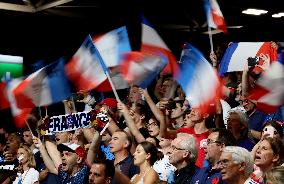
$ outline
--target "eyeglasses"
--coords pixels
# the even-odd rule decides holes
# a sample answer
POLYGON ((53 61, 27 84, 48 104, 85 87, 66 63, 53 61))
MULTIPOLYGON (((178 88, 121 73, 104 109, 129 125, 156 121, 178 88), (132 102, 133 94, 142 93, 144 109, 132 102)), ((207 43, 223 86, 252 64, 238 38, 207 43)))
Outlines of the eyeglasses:
POLYGON ((177 148, 177 147, 172 145, 170 148, 172 148, 170 149, 176 151, 181 150, 185 150, 187 149, 177 148))
POLYGON ((217 163, 218 167, 220 168, 221 167, 226 168, 229 164, 230 160, 226 159, 222 160, 219 160, 217 163))
POLYGON ((214 144, 212 143, 221 144, 221 142, 220 141, 216 141, 209 139, 207 139, 206 143, 208 144, 206 145, 214 144))

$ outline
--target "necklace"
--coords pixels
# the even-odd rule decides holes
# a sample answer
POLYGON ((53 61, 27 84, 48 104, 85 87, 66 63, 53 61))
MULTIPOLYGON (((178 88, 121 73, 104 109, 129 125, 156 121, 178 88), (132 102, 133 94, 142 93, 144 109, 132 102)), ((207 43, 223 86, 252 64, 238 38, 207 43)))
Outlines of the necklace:
POLYGON ((148 167, 144 172, 137 174, 140 176, 144 177, 151 168, 152 167, 148 167))
POLYGON ((25 174, 21 179, 21 183, 23 183, 25 179, 25 178, 28 173, 30 169, 30 167, 25 174))

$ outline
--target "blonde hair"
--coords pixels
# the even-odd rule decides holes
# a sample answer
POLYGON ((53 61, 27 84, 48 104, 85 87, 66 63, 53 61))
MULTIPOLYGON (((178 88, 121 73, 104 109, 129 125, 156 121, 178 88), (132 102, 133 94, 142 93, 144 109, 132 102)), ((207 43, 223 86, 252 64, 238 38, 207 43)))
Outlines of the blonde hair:
POLYGON ((27 151, 29 155, 29 162, 28 167, 33 168, 37 167, 36 166, 36 164, 34 156, 32 150, 27 146, 22 144, 21 146, 20 144, 19 150, 21 148, 27 151))
POLYGON ((265 176, 266 176, 266 180, 269 181, 274 184, 280 184, 284 183, 284 167, 282 166, 278 166, 271 169, 271 170, 267 172, 265 176))

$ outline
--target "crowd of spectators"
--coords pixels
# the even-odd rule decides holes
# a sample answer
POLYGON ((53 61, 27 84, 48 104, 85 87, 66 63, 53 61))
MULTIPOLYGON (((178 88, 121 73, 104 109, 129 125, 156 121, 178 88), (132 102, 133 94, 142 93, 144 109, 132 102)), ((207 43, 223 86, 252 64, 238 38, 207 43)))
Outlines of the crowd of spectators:
MULTIPOLYGON (((255 82, 259 76, 253 66, 242 72, 232 72, 223 76, 222 97, 231 107, 225 118, 220 100, 213 105, 214 113, 204 112, 198 108, 190 106, 182 89, 171 75, 159 75, 155 81, 146 89, 142 89, 135 85, 124 91, 129 95, 119 100, 111 96, 99 101, 93 91, 80 91, 78 101, 67 99, 63 103, 65 107, 65 113, 76 113, 76 106, 80 103, 84 105, 83 111, 96 110, 106 115, 108 120, 107 129, 98 129, 94 126, 63 132, 45 135, 37 128, 50 117, 41 117, 38 111, 33 111, 27 120, 29 126, 15 132, 10 132, 3 127, 0 130, 0 183, 7 184, 33 184, 37 183, 50 184, 62 183, 67 184, 79 184, 88 183, 102 184, 113 183, 124 184, 128 183, 139 184, 169 183, 184 184, 220 184, 225 183, 229 184, 258 183, 280 184, 284 181, 283 159, 284 155, 282 106, 273 114, 268 114, 257 109, 256 102, 248 99, 248 91, 255 86, 255 82)), ((217 71, 219 63, 217 56, 212 52, 209 57, 213 66, 217 71)), ((270 45, 275 47, 274 42, 270 45)))

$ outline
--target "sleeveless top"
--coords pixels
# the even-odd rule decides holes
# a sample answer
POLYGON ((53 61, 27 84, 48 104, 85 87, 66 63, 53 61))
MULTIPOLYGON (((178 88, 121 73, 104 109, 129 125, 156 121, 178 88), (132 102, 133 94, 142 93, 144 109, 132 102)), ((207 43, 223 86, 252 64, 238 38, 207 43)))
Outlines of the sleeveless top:
MULTIPOLYGON (((138 182, 135 183, 138 184, 144 184, 144 178, 149 171, 151 170, 149 169, 153 167, 150 167, 144 174, 138 182)), ((138 174, 134 175, 131 179, 131 182, 135 181, 133 180, 139 175, 138 174)))

